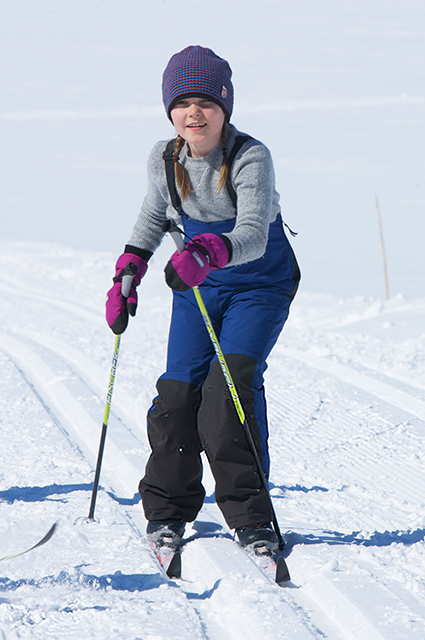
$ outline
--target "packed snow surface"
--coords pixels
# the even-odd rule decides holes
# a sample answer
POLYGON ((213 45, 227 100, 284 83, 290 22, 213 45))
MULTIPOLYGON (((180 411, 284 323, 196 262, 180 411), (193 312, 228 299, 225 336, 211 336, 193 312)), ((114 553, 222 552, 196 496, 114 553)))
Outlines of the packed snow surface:
POLYGON ((425 8, 422 0, 262 0, 218 0, 202 3, 191 0, 72 0, 0 0, 1 175, 0 300, 0 559, 35 545, 57 521, 57 530, 48 544, 0 563, 0 638, 125 640, 422 640, 425 636, 425 396, 424 110, 425 8), (128 238, 146 187, 146 160, 154 141, 174 135, 161 107, 160 78, 168 57, 189 44, 209 46, 232 63, 235 88, 234 125, 264 141, 272 150, 285 221, 300 234, 292 240, 304 276, 287 324, 269 362, 266 384, 270 422, 271 494, 283 534, 292 581, 283 589, 269 581, 238 547, 215 505, 213 481, 205 464, 206 503, 197 520, 185 531, 182 580, 167 580, 144 538, 145 522, 137 490, 149 452, 144 419, 155 392, 155 381, 164 370, 171 297, 162 273, 173 246, 168 238, 152 259, 141 286, 139 311, 122 338, 94 523, 87 520, 115 341, 104 320, 104 303, 116 260, 128 238), (386 300, 375 196, 381 208, 391 294, 386 300))
POLYGON ((103 319, 104 292, 109 284, 113 259, 109 254, 79 251, 58 246, 24 243, 1 243, 0 272, 0 363, 1 367, 0 536, 2 557, 30 547, 57 521, 59 530, 45 546, 0 564, 0 628, 5 638, 89 638, 198 639, 352 638, 419 639, 425 636, 425 471, 425 300, 407 301, 401 294, 385 302, 377 299, 300 293, 286 327, 271 357, 267 376, 272 456, 271 495, 287 544, 286 554, 293 582, 284 590, 268 581, 238 548, 215 505, 212 480, 206 471, 207 500, 198 520, 188 528, 183 553, 183 580, 168 582, 143 538, 145 524, 136 488, 148 454, 144 419, 164 364, 171 295, 163 280, 162 267, 171 248, 168 239, 154 258, 139 291, 143 303, 122 338, 95 521, 86 522, 115 339, 103 319))

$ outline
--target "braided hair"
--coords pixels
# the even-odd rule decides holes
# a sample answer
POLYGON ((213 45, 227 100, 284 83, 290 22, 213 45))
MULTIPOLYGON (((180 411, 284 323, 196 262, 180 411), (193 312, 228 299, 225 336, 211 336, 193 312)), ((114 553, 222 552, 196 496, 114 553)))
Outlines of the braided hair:
MULTIPOLYGON (((179 161, 179 155, 185 144, 185 139, 178 135, 176 139, 176 143, 174 149, 173 160, 175 164, 175 172, 176 182, 181 194, 181 198, 183 202, 186 200, 190 193, 195 193, 191 186, 188 173, 186 169, 179 161)), ((227 184, 229 170, 227 154, 227 149, 225 144, 227 131, 227 122, 224 122, 221 135, 222 159, 217 194, 227 184)))

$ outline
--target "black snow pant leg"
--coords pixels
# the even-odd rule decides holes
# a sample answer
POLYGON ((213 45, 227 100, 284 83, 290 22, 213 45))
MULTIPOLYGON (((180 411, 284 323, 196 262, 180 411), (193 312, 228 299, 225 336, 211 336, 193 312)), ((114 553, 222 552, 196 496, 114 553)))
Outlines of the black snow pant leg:
MULTIPOLYGON (((199 434, 216 482, 215 499, 230 528, 271 521, 272 516, 268 498, 261 481, 255 459, 230 395, 219 363, 215 360, 202 389, 202 402, 198 414, 198 424, 199 434)), ((248 356, 237 354, 230 354, 225 357, 239 395, 258 452, 261 460, 260 436, 254 410, 254 394, 252 383, 256 369, 256 361, 248 356)))
POLYGON ((140 481, 139 489, 146 518, 151 520, 181 519, 187 522, 194 520, 202 506, 205 494, 201 481, 202 475, 202 465, 200 455, 202 449, 197 430, 197 416, 201 398, 200 386, 175 380, 159 379, 157 385, 158 395, 155 399, 147 417, 148 427, 148 435, 152 452, 147 464, 144 478, 140 481))

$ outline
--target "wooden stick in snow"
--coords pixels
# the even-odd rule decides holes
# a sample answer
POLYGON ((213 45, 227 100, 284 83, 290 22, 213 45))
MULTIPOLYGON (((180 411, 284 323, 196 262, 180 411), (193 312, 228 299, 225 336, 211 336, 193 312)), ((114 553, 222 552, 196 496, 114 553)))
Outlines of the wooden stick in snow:
POLYGON ((387 264, 385 247, 383 231, 381 216, 378 198, 375 194, 375 200, 377 212, 379 229, 380 233, 381 244, 383 259, 384 274, 385 282, 386 300, 390 299, 389 298, 389 288, 388 279, 387 264))

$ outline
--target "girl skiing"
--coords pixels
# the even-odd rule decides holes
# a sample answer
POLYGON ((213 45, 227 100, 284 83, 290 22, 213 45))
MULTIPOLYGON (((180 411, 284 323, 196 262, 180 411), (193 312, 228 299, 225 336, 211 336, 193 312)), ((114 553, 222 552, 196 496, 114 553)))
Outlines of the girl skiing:
POLYGON ((148 540, 153 544, 177 547, 184 533, 185 523, 195 520, 205 497, 200 453, 205 452, 215 480, 215 499, 229 527, 235 529, 242 546, 265 546, 270 553, 277 551, 278 538, 271 525, 272 515, 269 496, 259 477, 255 459, 237 415, 192 289, 198 285, 235 383, 267 478, 269 473, 268 432, 263 380, 267 358, 285 323, 301 275, 283 228, 270 151, 259 141, 239 133, 230 122, 233 105, 232 73, 229 64, 208 48, 190 46, 172 56, 164 72, 162 86, 164 106, 178 136, 170 142, 162 141, 155 144, 148 161, 149 188, 128 244, 116 264, 116 275, 106 303, 106 320, 114 333, 121 334, 138 306, 136 288, 147 271, 149 259, 162 241, 167 218, 182 223, 187 240, 184 251, 173 253, 165 269, 166 282, 173 290, 173 307, 169 337, 166 369, 157 382, 157 395, 147 417, 149 439, 152 451, 139 487, 146 519, 148 540), (125 274, 134 275, 128 298, 121 294, 122 279, 125 274))

